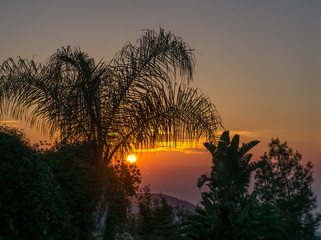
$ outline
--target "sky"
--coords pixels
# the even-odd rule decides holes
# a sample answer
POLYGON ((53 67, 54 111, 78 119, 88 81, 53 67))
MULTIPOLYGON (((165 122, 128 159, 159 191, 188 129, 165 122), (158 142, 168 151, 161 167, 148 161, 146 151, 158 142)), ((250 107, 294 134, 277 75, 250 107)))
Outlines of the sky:
MULTIPOLYGON (((144 29, 153 29, 157 30, 161 27, 181 37, 195 50, 196 66, 193 86, 199 87, 204 94, 209 96, 222 117, 224 128, 240 135, 243 142, 258 140, 262 142, 252 151, 256 161, 267 149, 269 139, 278 137, 303 154, 303 162, 312 161, 314 165, 314 176, 316 180, 313 186, 319 198, 317 205, 321 206, 321 69, 321 1, 316 0, 304 1, 272 1, 233 1, 149 0, 87 1, 7 0, 2 0, 0 11, 0 62, 12 57, 33 58, 38 61, 44 61, 58 49, 64 46, 79 47, 97 60, 103 59, 108 62, 127 41, 133 42, 142 35, 144 29)), ((195 149, 157 149, 153 152, 144 152, 138 155, 138 165, 142 170, 143 184, 150 184, 153 191, 172 195, 196 203, 200 200, 200 193, 196 186, 197 179, 200 175, 210 171, 211 158, 200 142, 195 149)), ((2 117, 2 122, 25 128, 27 136, 36 141, 46 137, 25 127, 23 123, 14 122, 6 117, 2 117)))

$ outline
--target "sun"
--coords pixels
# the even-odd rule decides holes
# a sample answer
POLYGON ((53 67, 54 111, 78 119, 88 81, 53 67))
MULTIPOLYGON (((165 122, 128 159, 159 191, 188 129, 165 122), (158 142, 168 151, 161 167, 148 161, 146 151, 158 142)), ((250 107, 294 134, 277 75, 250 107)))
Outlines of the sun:
POLYGON ((130 163, 132 163, 136 162, 137 159, 136 158, 134 155, 130 155, 127 157, 127 161, 130 163))

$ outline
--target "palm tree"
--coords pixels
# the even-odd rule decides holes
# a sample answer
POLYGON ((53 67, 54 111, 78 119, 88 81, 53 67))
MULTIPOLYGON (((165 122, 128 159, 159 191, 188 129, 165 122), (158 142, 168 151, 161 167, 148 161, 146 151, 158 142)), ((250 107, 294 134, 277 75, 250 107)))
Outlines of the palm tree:
MULTIPOLYGON (((25 118, 29 124, 48 132, 52 135, 57 132, 62 139, 66 139, 70 142, 85 142, 91 146, 93 165, 98 169, 104 169, 115 156, 124 154, 135 148, 151 148, 158 141, 176 142, 188 139, 197 140, 202 137, 206 137, 210 142, 221 121, 214 105, 199 90, 189 87, 189 83, 192 79, 195 59, 192 50, 182 39, 160 29, 159 34, 152 30, 146 30, 142 36, 135 44, 127 43, 115 56, 109 63, 102 61, 96 62, 79 48, 73 49, 69 47, 58 50, 44 63, 37 63, 33 60, 28 60, 20 58, 16 61, 10 58, 0 66, 0 113, 10 113, 13 118, 18 119, 25 118), (180 83, 176 81, 177 74, 184 79, 180 83)), ((107 209, 106 205, 102 203, 102 209, 107 209)))
POLYGON ((50 133, 59 132, 61 137, 73 141, 85 141, 91 144, 95 152, 95 158, 98 166, 109 162, 115 154, 128 151, 135 147, 151 147, 157 140, 178 141, 189 138, 198 140, 202 135, 210 138, 221 121, 214 106, 207 97, 199 93, 199 90, 188 87, 188 83, 193 77, 194 56, 191 49, 179 38, 170 33, 166 33, 161 29, 158 35, 149 29, 134 45, 127 43, 123 48, 109 63, 101 61, 97 63, 85 53, 78 48, 73 50, 69 47, 60 49, 43 64, 40 64, 19 58, 17 62, 10 58, 2 64, 0 75, 4 89, 2 96, 8 100, 2 103, 6 111, 10 106, 12 117, 17 118, 26 117, 31 126, 48 127, 50 133), (177 72, 186 80, 179 84, 173 78, 177 72))

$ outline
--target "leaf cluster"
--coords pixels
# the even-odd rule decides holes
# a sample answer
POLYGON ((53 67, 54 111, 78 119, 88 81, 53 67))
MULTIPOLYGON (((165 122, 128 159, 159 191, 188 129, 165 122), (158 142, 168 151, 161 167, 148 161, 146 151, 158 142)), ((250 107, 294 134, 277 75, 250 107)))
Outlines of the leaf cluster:
POLYGON ((252 154, 246 154, 249 150, 259 143, 259 141, 253 141, 239 147, 239 135, 235 135, 230 142, 229 131, 225 131, 221 136, 217 146, 210 143, 205 143, 204 146, 209 150, 212 155, 212 167, 210 176, 203 175, 199 178, 197 186, 200 188, 205 184, 209 187, 210 191, 215 192, 217 201, 223 201, 227 199, 237 201, 248 193, 248 189, 250 182, 251 173, 260 167, 264 162, 250 162, 252 154))

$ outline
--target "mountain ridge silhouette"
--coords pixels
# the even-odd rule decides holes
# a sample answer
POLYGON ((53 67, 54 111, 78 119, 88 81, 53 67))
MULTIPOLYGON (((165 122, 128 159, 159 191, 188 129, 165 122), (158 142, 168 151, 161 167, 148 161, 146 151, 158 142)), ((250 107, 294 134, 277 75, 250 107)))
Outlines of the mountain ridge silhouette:
MULTIPOLYGON (((160 200, 164 197, 169 205, 175 208, 178 207, 188 211, 193 212, 195 211, 196 205, 193 204, 183 199, 181 199, 168 195, 160 193, 151 193, 153 201, 154 200, 162 201, 160 200)), ((139 198, 142 194, 137 194, 137 197, 131 199, 132 205, 131 213, 138 213, 139 207, 138 209, 138 204, 137 202, 139 198)))

